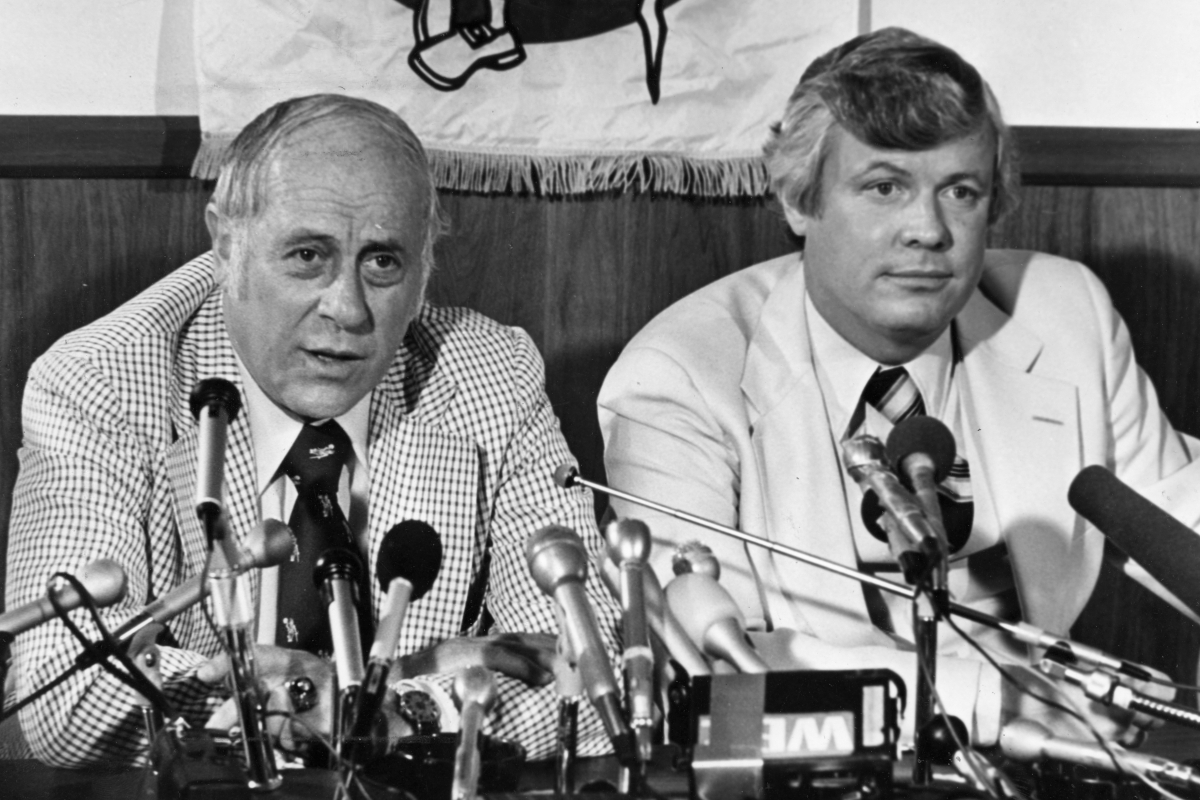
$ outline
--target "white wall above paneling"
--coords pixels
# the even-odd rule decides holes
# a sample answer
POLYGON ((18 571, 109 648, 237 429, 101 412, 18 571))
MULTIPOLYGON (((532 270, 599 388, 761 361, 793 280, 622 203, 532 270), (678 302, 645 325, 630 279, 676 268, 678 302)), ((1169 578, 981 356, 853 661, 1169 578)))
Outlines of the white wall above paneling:
POLYGON ((0 0, 0 114, 19 115, 196 115, 197 93, 194 73, 192 12, 194 0, 0 0))
POLYGON ((1010 124, 1025 125, 1151 128, 1200 128, 1200 49, 1195 45, 1200 32, 1200 2, 1185 0, 872 0, 871 27, 903 26, 952 46, 979 68, 994 89, 1010 124))

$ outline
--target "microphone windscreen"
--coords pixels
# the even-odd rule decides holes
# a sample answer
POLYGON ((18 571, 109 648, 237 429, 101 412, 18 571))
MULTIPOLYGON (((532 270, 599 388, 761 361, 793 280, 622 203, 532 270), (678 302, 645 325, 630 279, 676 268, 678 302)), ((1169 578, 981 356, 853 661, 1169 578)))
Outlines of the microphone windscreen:
POLYGON ((410 601, 418 600, 430 590, 439 573, 443 556, 443 549, 439 534, 426 522, 415 520, 405 520, 388 531, 381 544, 376 563, 376 574, 382 590, 386 593, 392 581, 397 578, 404 578, 413 585, 410 601))
POLYGON ((892 430, 887 439, 886 448, 888 460, 901 476, 905 471, 899 467, 905 458, 915 453, 925 453, 933 461, 935 482, 941 483, 947 477, 953 465, 956 452, 956 445, 952 432, 940 421, 930 416, 914 416, 900 422, 892 430))
POLYGON ((1093 465, 1082 470, 1071 483, 1068 493, 1068 500, 1073 509, 1094 525, 1117 547, 1140 565, 1191 610, 1200 614, 1200 538, 1196 533, 1135 491, 1106 469, 1093 465))
POLYGON ((198 418, 202 409, 214 403, 225 409, 229 421, 233 420, 239 413, 241 406, 240 394, 237 389, 230 381, 220 378, 206 378, 197 383, 189 398, 189 405, 194 418, 198 418))

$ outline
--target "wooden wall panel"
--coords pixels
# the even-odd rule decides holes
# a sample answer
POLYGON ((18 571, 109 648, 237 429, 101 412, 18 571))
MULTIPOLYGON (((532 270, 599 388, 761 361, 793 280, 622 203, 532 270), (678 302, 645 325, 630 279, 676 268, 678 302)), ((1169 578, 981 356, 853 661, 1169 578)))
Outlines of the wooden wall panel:
MULTIPOLYGON (((783 222, 768 201, 690 201, 667 197, 606 195, 572 199, 478 196, 450 193, 442 196, 452 232, 437 248, 439 267, 429 289, 432 301, 465 305, 528 330, 546 357, 548 390, 569 441, 588 475, 603 477, 600 439, 594 412, 595 397, 604 374, 630 336, 668 303, 734 270, 794 249, 783 222)), ((32 359, 59 336, 103 314, 208 246, 201 215, 208 194, 200 183, 184 180, 0 179, 0 532, 5 531, 20 434, 18 411, 25 373, 32 359)), ((1039 186, 1025 189, 1022 206, 993 232, 993 244, 1057 252, 1089 263, 1112 290, 1117 306, 1127 318, 1139 356, 1177 426, 1200 434, 1200 409, 1193 406, 1200 388, 1200 189, 1039 186)), ((1106 573, 1076 632, 1086 640, 1187 677, 1195 664, 1197 636, 1161 603, 1120 577, 1106 573)))

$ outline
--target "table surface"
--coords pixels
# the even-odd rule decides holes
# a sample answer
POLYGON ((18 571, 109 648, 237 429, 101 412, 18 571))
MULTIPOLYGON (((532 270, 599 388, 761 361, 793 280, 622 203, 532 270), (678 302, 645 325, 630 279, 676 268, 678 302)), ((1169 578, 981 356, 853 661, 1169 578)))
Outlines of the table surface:
MULTIPOLYGON (((138 797, 143 784, 144 770, 134 769, 107 773, 97 770, 71 770, 52 768, 33 760, 0 760, 0 798, 20 798, 24 800, 127 800, 138 797)), ((303 769, 283 771, 284 783, 279 791, 256 796, 275 800, 326 800, 334 795, 335 773, 323 770, 303 769)), ((1178 761, 1187 761, 1200 758, 1200 731, 1169 725, 1153 733, 1141 751, 1178 761)), ((648 781, 653 797, 686 798, 688 789, 687 774, 671 769, 673 748, 659 748, 648 781)), ((532 794, 550 796, 553 783, 553 765, 547 761, 526 764, 518 793, 507 797, 532 794)), ((616 785, 619 767, 613 758, 580 759, 576 775, 577 788, 597 780, 616 785)), ((906 775, 907 765, 900 761, 897 766, 898 777, 906 775)), ((603 794, 587 794, 591 798, 601 798, 603 794)))

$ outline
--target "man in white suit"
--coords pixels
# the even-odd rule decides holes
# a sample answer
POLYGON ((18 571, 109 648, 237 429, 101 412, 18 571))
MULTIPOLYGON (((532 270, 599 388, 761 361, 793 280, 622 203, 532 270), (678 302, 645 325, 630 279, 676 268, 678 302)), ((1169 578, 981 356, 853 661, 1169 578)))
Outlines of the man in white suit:
MULTIPOLYGON (((775 192, 804 250, 735 273, 679 301, 650 322, 628 345, 601 388, 599 411, 610 484, 849 566, 901 581, 887 546, 873 538, 861 512, 862 492, 841 468, 841 441, 866 432, 885 439, 897 417, 886 407, 898 399, 944 421, 957 442, 956 486, 943 486, 956 545, 948 583, 955 599, 980 610, 1065 634, 1083 607, 1097 579, 1104 539, 1067 505, 1067 487, 1083 466, 1101 464, 1157 501, 1187 501, 1196 493, 1177 490, 1200 479, 1193 457, 1195 441, 1172 430, 1132 353, 1127 331, 1097 279, 1081 265, 1038 253, 986 250, 987 228, 1011 206, 1015 181, 1013 144, 994 97, 976 70, 950 49, 906 31, 887 29, 851 40, 815 61, 803 75, 765 149, 775 192)), ((890 666, 915 690, 910 612, 904 600, 615 499, 617 514, 645 518, 653 531, 660 568, 674 545, 697 538, 713 548, 722 564, 722 583, 761 634, 754 637, 779 666, 826 668, 890 666)), ((995 742, 1002 721, 1019 713, 1050 718, 1051 712, 1013 688, 962 639, 942 626, 937 683, 950 711, 966 723, 977 743, 995 742)), ((964 627, 1009 663, 1029 662, 1022 648, 985 628, 964 627)), ((1134 734, 1124 718, 1110 721, 1096 706, 1089 710, 1108 732, 1134 734)), ((1175 507, 1190 525, 1200 521, 1195 508, 1175 507)), ((1025 683, 1037 682, 1028 670, 1012 670, 1025 683)))
MULTIPOLYGON (((261 114, 233 142, 206 215, 214 250, 187 264, 108 316, 58 341, 31 369, 25 396, 21 469, 14 493, 8 562, 8 607, 43 597, 49 576, 105 556, 119 561, 129 578, 128 597, 104 615, 111 628, 204 569, 207 543, 193 508, 198 430, 187 404, 192 387, 205 378, 224 378, 238 388, 244 408, 230 426, 225 471, 229 528, 240 540, 263 518, 287 520, 301 504, 286 467, 293 442, 335 426, 352 449, 324 503, 344 510, 340 533, 365 562, 372 588, 364 613, 377 618, 384 602, 374 566, 385 533, 402 520, 423 520, 440 534, 444 555, 434 587, 407 612, 393 671, 412 706, 391 695, 384 705, 396 736, 439 721, 409 715, 438 709, 443 730, 454 729, 449 690, 458 669, 480 663, 501 673, 498 704, 487 725, 494 734, 522 741, 532 757, 546 757, 553 749, 556 702, 551 683, 557 626, 553 601, 538 590, 525 566, 525 541, 550 523, 574 527, 594 554, 601 546, 588 494, 557 489, 550 473, 570 456, 544 390, 543 362, 528 335, 464 309, 442 309, 423 302, 434 242, 442 225, 430 168, 417 137, 393 112, 364 100, 326 95, 284 101, 261 114)), ((147 753, 134 692, 94 667, 76 675, 22 714, 23 730, 39 759, 61 766, 130 762, 147 753)), ((288 615, 285 591, 316 592, 309 572, 284 580, 272 570, 253 574, 258 666, 274 706, 312 700, 312 692, 287 692, 307 677, 316 688, 315 706, 301 709, 292 736, 329 729, 331 666, 290 635, 296 623, 325 623, 318 613, 288 615)), ((164 694, 193 726, 202 726, 223 698, 219 640, 199 606, 171 620, 160 650, 164 694)), ((19 636, 15 645, 19 695, 26 696, 70 667, 79 647, 55 620, 19 636)), ((595 579, 588 591, 611 647, 616 607, 595 579)), ((582 744, 593 751, 607 749, 597 719, 588 712, 582 744)), ((324 445, 307 451, 320 460, 329 452, 324 445)))

